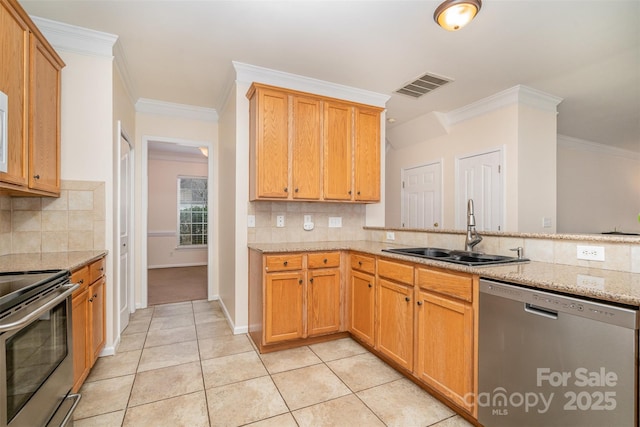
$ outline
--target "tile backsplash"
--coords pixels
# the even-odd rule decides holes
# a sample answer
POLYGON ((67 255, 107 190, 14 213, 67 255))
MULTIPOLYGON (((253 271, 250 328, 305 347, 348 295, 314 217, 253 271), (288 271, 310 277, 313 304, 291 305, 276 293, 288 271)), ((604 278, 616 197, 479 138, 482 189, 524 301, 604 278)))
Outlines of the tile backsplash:
POLYGON ((255 228, 248 228, 248 243, 264 243, 271 242, 275 243, 294 242, 363 240, 366 235, 363 229, 365 222, 365 205, 359 204, 308 202, 250 202, 248 206, 248 214, 255 216, 255 228), (313 230, 303 230, 304 215, 310 215, 314 226, 313 230), (329 217, 341 217, 342 227, 329 228, 329 217), (285 227, 276 227, 276 220, 279 215, 284 215, 285 227))
POLYGON ((0 255, 15 253, 32 253, 78 251, 100 249, 105 248, 105 182, 83 181, 62 181, 60 198, 40 197, 0 197, 0 255))

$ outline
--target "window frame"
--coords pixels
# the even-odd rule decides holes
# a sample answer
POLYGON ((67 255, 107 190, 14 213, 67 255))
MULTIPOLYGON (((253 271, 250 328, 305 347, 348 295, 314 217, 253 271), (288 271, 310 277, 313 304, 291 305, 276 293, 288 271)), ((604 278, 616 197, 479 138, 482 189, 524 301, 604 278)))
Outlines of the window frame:
MULTIPOLYGON (((176 208, 177 212, 176 219, 177 217, 176 248, 179 249, 203 249, 208 247, 209 216, 208 209, 209 190, 208 181, 208 177, 204 176, 177 175, 177 191, 176 208), (200 244, 181 244, 181 206, 183 205, 181 197, 181 181, 187 179, 204 181, 206 188, 204 205, 206 208, 206 220, 204 220, 202 224, 206 227, 206 233, 202 234, 206 243, 200 244)), ((189 225, 193 225, 192 220, 189 225)), ((195 234, 190 233, 190 237, 195 234)))

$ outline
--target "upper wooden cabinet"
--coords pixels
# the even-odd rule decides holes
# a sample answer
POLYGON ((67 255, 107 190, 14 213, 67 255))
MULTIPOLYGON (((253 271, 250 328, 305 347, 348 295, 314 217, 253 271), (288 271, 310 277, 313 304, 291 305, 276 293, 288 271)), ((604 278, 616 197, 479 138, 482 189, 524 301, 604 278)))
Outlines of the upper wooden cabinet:
POLYGON ((64 67, 64 63, 42 35, 26 13, 15 0, 0 0, 0 64, 0 90, 8 96, 8 164, 6 173, 0 173, 0 192, 5 194, 59 196, 60 186, 60 71, 64 67))
POLYGON ((371 203, 380 201, 380 149, 381 139, 380 108, 254 83, 246 95, 250 101, 250 200, 287 200, 352 202, 371 203))

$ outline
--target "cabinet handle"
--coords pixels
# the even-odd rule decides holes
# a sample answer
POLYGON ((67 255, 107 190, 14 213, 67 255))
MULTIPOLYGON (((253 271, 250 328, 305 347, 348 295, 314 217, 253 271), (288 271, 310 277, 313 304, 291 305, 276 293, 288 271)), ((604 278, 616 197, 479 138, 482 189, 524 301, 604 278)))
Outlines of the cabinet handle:
POLYGON ((81 286, 84 282, 84 279, 80 279, 80 281, 78 282, 81 286))
POLYGON ((300 189, 296 188, 293 190, 297 193, 300 191, 298 190, 300 189))
POLYGON ((324 264, 327 264, 328 260, 329 259, 324 258, 326 259, 323 260, 324 264))
POLYGON ((34 175, 33 178, 37 180, 41 179, 40 178, 40 175, 38 174, 36 175, 34 175))
POLYGON ((360 191, 357 191, 357 195, 360 195, 361 194, 360 191))
POLYGON ((304 282, 303 281, 302 279, 299 279, 299 283, 300 285, 304 282))
POLYGON ((358 261, 358 265, 361 266, 362 266, 362 261, 358 261))
POLYGON ((370 282, 368 285, 369 288, 372 288, 372 284, 370 282))
POLYGON ((99 295, 95 294, 94 293, 93 298, 97 298, 98 296, 99 295))
POLYGON ((405 301, 409 302, 410 300, 410 298, 409 297, 405 297, 405 301))
POLYGON ((288 261, 284 261, 283 265, 286 266, 288 265, 288 261))
POLYGON ((285 193, 289 192, 288 191, 288 187, 285 187, 284 190, 285 193))
POLYGON ((348 194, 351 195, 352 193, 351 189, 350 191, 349 189, 348 194))
POLYGON ((423 305, 422 304, 422 301, 418 301, 417 304, 419 306, 423 305))
POLYGON ((310 280, 310 283, 313 283, 314 279, 312 277, 310 280))

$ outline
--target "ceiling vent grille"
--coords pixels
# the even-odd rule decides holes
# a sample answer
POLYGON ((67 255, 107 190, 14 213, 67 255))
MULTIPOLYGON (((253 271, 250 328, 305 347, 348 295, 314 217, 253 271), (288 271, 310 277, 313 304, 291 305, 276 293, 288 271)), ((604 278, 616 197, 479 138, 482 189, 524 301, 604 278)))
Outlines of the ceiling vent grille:
POLYGON ((428 93, 451 82, 452 80, 429 74, 425 74, 395 91, 396 93, 409 96, 415 98, 419 98, 428 93))

